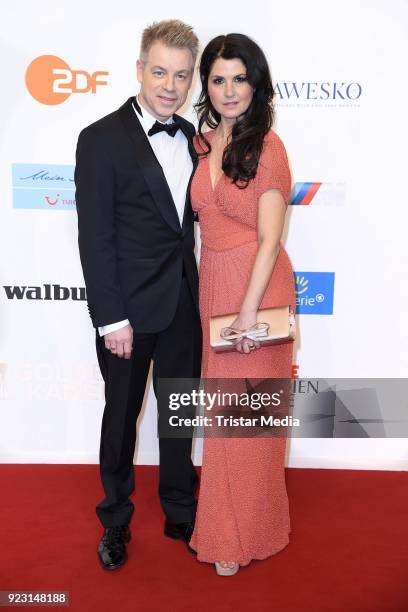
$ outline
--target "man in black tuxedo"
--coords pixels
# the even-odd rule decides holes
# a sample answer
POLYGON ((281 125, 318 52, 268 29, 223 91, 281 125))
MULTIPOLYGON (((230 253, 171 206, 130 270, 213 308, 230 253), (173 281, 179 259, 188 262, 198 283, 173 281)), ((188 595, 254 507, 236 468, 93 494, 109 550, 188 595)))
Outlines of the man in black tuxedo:
MULTIPOLYGON (((127 560, 126 544, 130 539, 129 523, 135 508, 129 498, 134 489, 133 459, 136 439, 136 423, 141 407, 151 360, 154 364, 153 377, 155 389, 158 378, 196 378, 200 376, 201 358, 201 330, 198 311, 198 278, 194 249, 194 219, 189 197, 190 182, 197 159, 193 146, 194 126, 174 113, 184 104, 191 84, 198 47, 198 40, 191 28, 176 19, 154 24, 143 31, 140 59, 136 62, 140 91, 116 111, 87 127, 79 134, 75 175, 79 233, 79 248, 87 291, 89 312, 97 334, 96 346, 99 364, 104 378, 106 403, 102 424, 100 450, 100 470, 106 498, 95 509, 105 530, 97 550, 103 568, 116 569, 127 560)), ((195 493, 198 479, 191 458, 191 438, 159 438, 160 458, 159 495, 165 518, 164 535, 188 542, 193 531, 196 509, 195 493)))

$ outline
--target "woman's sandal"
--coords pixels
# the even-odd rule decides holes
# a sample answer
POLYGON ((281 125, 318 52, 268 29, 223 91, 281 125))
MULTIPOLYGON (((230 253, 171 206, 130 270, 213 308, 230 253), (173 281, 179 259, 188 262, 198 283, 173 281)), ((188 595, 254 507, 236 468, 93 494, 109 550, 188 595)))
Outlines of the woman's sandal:
POLYGON ((215 562, 215 566, 217 574, 221 576, 231 576, 237 573, 239 569, 239 563, 234 563, 233 567, 224 567, 220 562, 216 561, 215 562))

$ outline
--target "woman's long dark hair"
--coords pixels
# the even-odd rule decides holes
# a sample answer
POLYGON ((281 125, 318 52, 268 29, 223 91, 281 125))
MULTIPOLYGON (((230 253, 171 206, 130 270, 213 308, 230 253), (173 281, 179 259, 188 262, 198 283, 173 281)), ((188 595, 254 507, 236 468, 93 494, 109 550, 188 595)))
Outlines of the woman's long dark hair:
POLYGON ((247 110, 233 126, 231 138, 224 151, 222 161, 222 168, 225 174, 240 188, 245 188, 256 175, 258 163, 262 150, 264 137, 272 127, 274 116, 273 98, 274 92, 270 73, 267 61, 263 52, 255 42, 245 35, 236 33, 218 36, 209 42, 202 55, 199 68, 202 90, 198 101, 195 106, 199 118, 198 129, 199 135, 206 147, 201 155, 208 155, 211 150, 211 146, 202 131, 204 123, 213 129, 220 123, 221 117, 212 105, 208 92, 208 79, 213 63, 217 58, 230 59, 240 59, 246 67, 248 83, 254 88, 253 100, 247 110))

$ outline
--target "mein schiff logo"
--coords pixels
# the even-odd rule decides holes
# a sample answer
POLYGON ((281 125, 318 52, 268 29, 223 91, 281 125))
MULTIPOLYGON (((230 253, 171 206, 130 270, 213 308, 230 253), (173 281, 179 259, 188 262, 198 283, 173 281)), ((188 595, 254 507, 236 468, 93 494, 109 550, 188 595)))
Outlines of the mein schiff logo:
POLYGON ((75 198, 74 167, 70 165, 40 164, 16 164, 12 164, 13 207, 20 209, 65 210, 75 210, 75 198))
POLYGON ((60 104, 69 98, 73 94, 79 94, 90 93, 95 94, 98 87, 107 85, 105 78, 110 73, 100 70, 90 73, 84 70, 74 70, 62 59, 53 55, 44 55, 36 58, 30 63, 26 71, 25 78, 27 88, 32 97, 39 102, 46 105, 56 105, 60 104))
POLYGON ((363 94, 363 89, 361 84, 355 81, 333 81, 329 82, 295 81, 278 81, 275 86, 276 101, 277 105, 284 106, 348 106, 360 106, 360 100, 363 94))
POLYGON ((46 284, 39 286, 3 286, 7 299, 12 300, 33 300, 56 301, 64 301, 68 300, 79 301, 86 301, 86 291, 85 287, 65 287, 58 284, 46 284))
POLYGON ((295 272, 296 312, 299 314, 316 314, 329 315, 333 314, 334 290, 334 284, 335 272, 295 272))

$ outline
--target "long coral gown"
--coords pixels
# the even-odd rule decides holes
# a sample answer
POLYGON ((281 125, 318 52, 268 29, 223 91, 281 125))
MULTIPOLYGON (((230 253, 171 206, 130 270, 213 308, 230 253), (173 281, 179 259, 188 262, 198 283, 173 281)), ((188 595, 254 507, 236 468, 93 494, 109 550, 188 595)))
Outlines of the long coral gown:
MULTIPOLYGON (((209 320, 211 316, 239 312, 244 297, 257 250, 257 211, 259 196, 271 189, 280 190, 287 205, 291 186, 291 180, 285 148, 277 134, 271 130, 266 136, 255 179, 242 191, 224 174, 213 189, 211 181, 208 157, 201 158, 193 180, 191 192, 193 209, 198 212, 202 243, 200 265, 200 308, 203 330, 203 375, 207 378, 291 378, 293 344, 287 344, 263 347, 249 354, 213 352, 209 344, 209 320)), ((254 559, 263 559, 278 552, 288 544, 290 528, 289 509, 284 473, 286 437, 221 438, 204 437, 201 483, 195 527, 190 544, 197 552, 197 560, 212 563, 218 560, 237 561, 242 567, 254 559)), ((293 270, 285 248, 281 245, 272 275, 261 304, 260 308, 291 304, 295 308, 295 302, 293 270)), ((198 153, 203 150, 197 136, 194 144, 198 153)), ((205 133, 210 143, 215 131, 205 133)))

